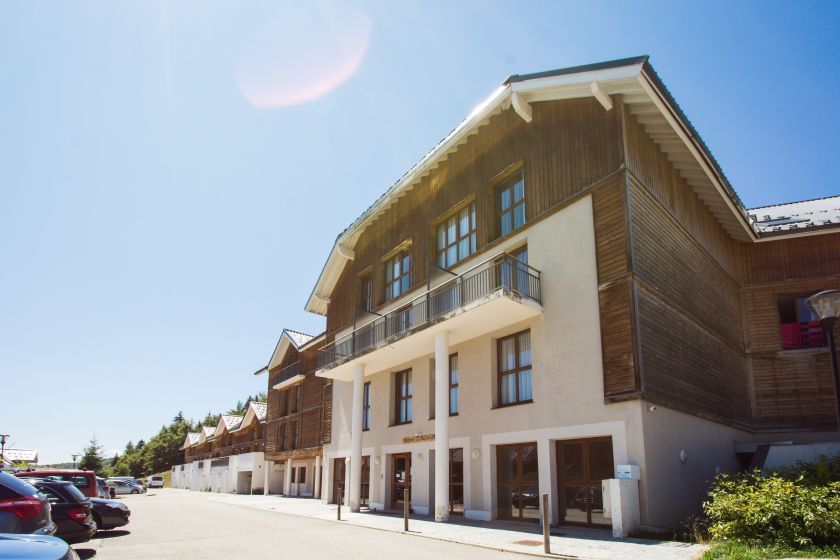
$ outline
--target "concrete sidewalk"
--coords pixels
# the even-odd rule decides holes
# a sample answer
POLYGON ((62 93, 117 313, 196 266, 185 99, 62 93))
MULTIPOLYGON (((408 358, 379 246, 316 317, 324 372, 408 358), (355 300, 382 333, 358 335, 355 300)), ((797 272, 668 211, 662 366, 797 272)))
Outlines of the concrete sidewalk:
MULTIPOLYGON (((676 542, 613 538, 608 531, 564 526, 552 529, 550 556, 544 554, 541 528, 535 524, 500 522, 476 522, 465 520, 436 523, 425 517, 412 517, 409 526, 411 535, 505 551, 547 557, 561 557, 591 560, 637 559, 652 560, 689 560, 697 558, 706 550, 703 546, 676 542)), ((401 516, 379 513, 351 513, 342 507, 342 521, 336 521, 336 506, 321 504, 319 500, 274 496, 196 493, 188 492, 198 497, 239 506, 267 510, 393 532, 403 533, 403 520, 401 516)))

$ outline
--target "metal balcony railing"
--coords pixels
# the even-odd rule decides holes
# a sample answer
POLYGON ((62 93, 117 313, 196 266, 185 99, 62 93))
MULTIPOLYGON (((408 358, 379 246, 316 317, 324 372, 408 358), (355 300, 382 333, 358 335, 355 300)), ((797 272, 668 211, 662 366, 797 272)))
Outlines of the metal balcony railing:
POLYGON ((298 361, 282 369, 275 374, 271 376, 270 387, 273 387, 278 384, 288 380, 296 376, 304 373, 302 363, 298 361))
POLYGON ((506 294, 541 303, 541 272, 507 253, 500 253, 420 295, 404 305, 360 327, 320 349, 318 353, 318 369, 329 369, 381 346, 420 330, 447 318, 453 312, 492 294, 500 291, 506 294))

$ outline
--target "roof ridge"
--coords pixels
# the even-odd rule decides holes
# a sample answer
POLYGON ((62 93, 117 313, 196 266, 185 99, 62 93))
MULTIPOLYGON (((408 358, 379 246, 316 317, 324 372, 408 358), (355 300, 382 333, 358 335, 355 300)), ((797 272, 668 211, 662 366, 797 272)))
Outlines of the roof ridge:
POLYGON ((833 196, 820 197, 809 199, 794 201, 780 203, 774 204, 768 204, 763 206, 748 208, 748 211, 760 210, 766 208, 784 206, 803 203, 820 201, 832 199, 840 199, 840 195, 831 195, 833 196))

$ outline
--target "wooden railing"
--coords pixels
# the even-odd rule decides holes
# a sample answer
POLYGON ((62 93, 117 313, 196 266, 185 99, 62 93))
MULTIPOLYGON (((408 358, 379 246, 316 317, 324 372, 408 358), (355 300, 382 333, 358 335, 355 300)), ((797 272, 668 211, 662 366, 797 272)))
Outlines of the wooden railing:
POLYGON ((541 303, 541 272, 507 253, 500 253, 418 296, 405 305, 370 322, 320 349, 318 355, 318 369, 328 369, 380 346, 429 326, 446 318, 450 313, 497 291, 541 303))
POLYGON ((214 450, 203 453, 190 456, 190 461, 203 460, 228 456, 243 454, 247 453, 264 451, 265 445, 264 440, 258 440, 225 446, 214 450))

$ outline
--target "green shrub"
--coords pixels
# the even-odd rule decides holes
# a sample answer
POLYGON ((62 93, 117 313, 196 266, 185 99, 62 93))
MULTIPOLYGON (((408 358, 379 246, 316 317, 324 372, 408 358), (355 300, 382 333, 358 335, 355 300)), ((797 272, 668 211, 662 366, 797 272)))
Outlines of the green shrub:
POLYGON ((797 547, 840 544, 840 482, 834 481, 823 484, 817 483, 830 473, 830 467, 816 467, 808 466, 805 472, 796 473, 794 469, 786 469, 784 473, 763 474, 759 471, 734 476, 722 474, 715 479, 704 509, 710 521, 709 533, 714 540, 734 540, 752 544, 776 544, 797 547))

